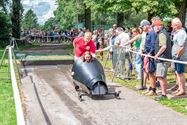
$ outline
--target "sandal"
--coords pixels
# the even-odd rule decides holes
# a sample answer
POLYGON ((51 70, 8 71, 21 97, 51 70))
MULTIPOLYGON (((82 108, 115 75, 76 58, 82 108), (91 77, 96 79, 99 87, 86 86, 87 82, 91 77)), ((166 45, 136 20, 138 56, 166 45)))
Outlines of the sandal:
POLYGON ((174 95, 176 96, 180 96, 185 95, 185 92, 179 92, 174 95))
POLYGON ((180 90, 179 89, 175 91, 171 94, 175 94, 174 95, 180 92, 180 90))

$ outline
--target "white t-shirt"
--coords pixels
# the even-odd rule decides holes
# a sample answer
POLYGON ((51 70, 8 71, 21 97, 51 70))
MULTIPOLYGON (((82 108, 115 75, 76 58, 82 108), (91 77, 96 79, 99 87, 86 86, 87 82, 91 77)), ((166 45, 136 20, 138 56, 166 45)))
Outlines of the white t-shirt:
MULTIPOLYGON (((128 33, 123 32, 121 33, 117 36, 115 40, 115 44, 114 45, 120 44, 118 45, 123 46, 130 38, 128 33)), ((126 49, 130 49, 130 45, 129 45, 125 46, 125 47, 122 52, 123 53, 127 52, 124 50, 126 49)))
MULTIPOLYGON (((116 37, 115 41, 115 45, 119 44, 121 46, 125 44, 130 38, 128 34, 128 33, 123 32, 121 33, 116 37)), ((130 47, 130 45, 126 45, 129 47, 130 47)))
POLYGON ((143 32, 141 36, 142 38, 142 40, 140 46, 140 51, 143 51, 144 49, 144 47, 146 36, 147 33, 145 32, 143 32))
POLYGON ((184 47, 184 52, 182 56, 181 57, 182 60, 187 60, 187 35, 184 29, 180 29, 180 30, 174 32, 173 40, 172 55, 172 56, 176 56, 177 52, 178 51, 180 47, 184 47))
MULTIPOLYGON (((109 40, 109 46, 112 46, 112 37, 110 37, 109 40)), ((113 52, 113 47, 112 47, 108 50, 111 52, 113 52)))

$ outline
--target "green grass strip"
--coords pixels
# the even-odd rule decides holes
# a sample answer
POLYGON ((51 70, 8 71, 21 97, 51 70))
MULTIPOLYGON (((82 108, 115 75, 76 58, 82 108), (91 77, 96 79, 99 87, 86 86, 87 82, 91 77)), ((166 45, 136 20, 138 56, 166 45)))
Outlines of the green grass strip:
MULTIPOLYGON (((6 79, 10 79, 10 76, 8 70, 7 55, 6 57, 3 64, 0 69, 0 125, 16 125, 16 119, 15 106, 14 102, 13 93, 12 87, 11 80, 4 80, 6 79)), ((2 58, 3 49, 0 49, 0 54, 2 58)))

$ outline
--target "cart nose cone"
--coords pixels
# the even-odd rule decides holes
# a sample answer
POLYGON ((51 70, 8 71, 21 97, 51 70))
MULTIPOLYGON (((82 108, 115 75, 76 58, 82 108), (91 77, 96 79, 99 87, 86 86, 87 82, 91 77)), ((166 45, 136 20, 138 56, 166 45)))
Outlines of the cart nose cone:
POLYGON ((107 90, 106 86, 99 83, 96 83, 91 91, 92 95, 103 95, 107 94, 108 90, 107 90))

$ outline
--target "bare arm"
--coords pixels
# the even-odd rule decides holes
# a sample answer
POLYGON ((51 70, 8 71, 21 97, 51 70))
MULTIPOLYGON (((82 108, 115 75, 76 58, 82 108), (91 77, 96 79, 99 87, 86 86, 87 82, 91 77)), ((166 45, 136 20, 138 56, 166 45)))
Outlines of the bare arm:
POLYGON ((133 43, 133 42, 138 40, 139 39, 139 35, 136 36, 132 38, 132 39, 128 41, 124 44, 125 46, 130 44, 133 43))
POLYGON ((175 56, 180 57, 183 55, 184 51, 184 46, 182 46, 182 48, 181 46, 177 52, 177 55, 175 56))
POLYGON ((159 57, 164 51, 165 51, 166 47, 165 45, 161 47, 155 56, 159 57))

